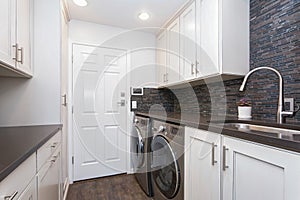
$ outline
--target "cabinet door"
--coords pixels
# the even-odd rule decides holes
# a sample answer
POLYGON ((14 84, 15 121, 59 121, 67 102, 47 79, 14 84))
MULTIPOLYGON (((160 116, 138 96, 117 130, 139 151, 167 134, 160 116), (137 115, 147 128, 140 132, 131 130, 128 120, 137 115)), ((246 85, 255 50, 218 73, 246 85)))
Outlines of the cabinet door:
POLYGON ((180 69, 179 70, 180 64, 180 25, 179 18, 177 18, 168 26, 167 31, 168 32, 167 39, 167 45, 168 49, 167 56, 167 72, 166 79, 167 77, 167 82, 170 83, 178 82, 180 77, 179 73, 180 69))
POLYGON ((37 200, 37 194, 36 185, 37 187, 36 182, 36 178, 34 178, 23 192, 18 199, 19 200, 37 200))
POLYGON ((185 199, 190 200, 196 199, 199 200, 219 200, 220 198, 220 135, 215 133, 200 130, 191 128, 186 128, 186 138, 185 167, 186 178, 185 183, 185 199))
POLYGON ((224 200, 230 200, 234 199, 241 200, 284 200, 282 199, 291 200, 296 200, 300 199, 300 157, 299 155, 279 150, 261 145, 227 137, 223 138, 224 147, 223 170, 223 196, 224 200))
POLYGON ((218 57, 219 53, 219 37, 218 35, 219 31, 218 27, 219 21, 218 19, 219 15, 218 0, 198 0, 196 5, 197 9, 197 44, 198 42, 197 49, 197 59, 199 62, 198 68, 199 72, 199 77, 203 77, 219 73, 219 61, 218 57))
POLYGON ((16 49, 13 47, 16 43, 15 38, 16 40, 16 34, 15 36, 16 30, 15 28, 16 24, 15 14, 16 12, 16 0, 1 0, 0 3, 0 28, 1 26, 0 33, 0 63, 5 63, 3 64, 8 65, 14 68, 15 66, 15 60, 12 59, 16 56, 15 55, 16 49))
POLYGON ((162 85, 165 84, 166 80, 166 72, 167 58, 166 54, 167 44, 167 40, 166 31, 163 31, 157 38, 157 75, 157 79, 158 85, 162 85))
POLYGON ((58 153, 54 154, 50 160, 45 163, 45 164, 40 170, 38 174, 38 199, 43 200, 59 200, 60 198, 60 180, 61 182, 60 173, 61 164, 60 157, 60 150, 58 153))
POLYGON ((17 33, 18 53, 18 57, 17 68, 22 71, 28 74, 32 74, 31 65, 32 67, 31 58, 31 43, 32 39, 31 35, 32 31, 31 32, 32 13, 31 8, 32 10, 32 0, 17 0, 17 33))
POLYGON ((196 67, 197 64, 196 59, 196 15, 195 2, 193 2, 180 16, 180 21, 181 29, 180 27, 181 52, 182 59, 181 66, 181 74, 184 78, 186 80, 192 79, 196 77, 196 72, 197 74, 196 67))

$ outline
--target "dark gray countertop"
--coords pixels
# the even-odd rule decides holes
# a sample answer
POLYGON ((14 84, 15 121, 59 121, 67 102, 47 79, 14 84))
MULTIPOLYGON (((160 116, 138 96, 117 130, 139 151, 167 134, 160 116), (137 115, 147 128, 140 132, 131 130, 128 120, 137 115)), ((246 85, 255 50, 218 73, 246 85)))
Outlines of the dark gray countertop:
POLYGON ((249 120, 238 120, 237 117, 211 116, 203 116, 199 114, 183 113, 165 113, 150 113, 136 112, 137 115, 148 117, 152 117, 153 119, 162 120, 171 123, 182 124, 180 125, 188 126, 221 134, 250 141, 268 145, 300 153, 300 137, 279 138, 271 134, 262 133, 256 132, 251 132, 242 131, 237 128, 233 127, 223 127, 224 123, 230 123, 239 122, 272 127, 293 129, 294 130, 300 131, 300 124, 279 124, 275 122, 266 120, 265 121, 249 120))
POLYGON ((0 182, 7 176, 40 147, 50 139, 54 135, 61 129, 62 125, 42 125, 38 126, 34 126, 12 127, 0 127, 0 182))

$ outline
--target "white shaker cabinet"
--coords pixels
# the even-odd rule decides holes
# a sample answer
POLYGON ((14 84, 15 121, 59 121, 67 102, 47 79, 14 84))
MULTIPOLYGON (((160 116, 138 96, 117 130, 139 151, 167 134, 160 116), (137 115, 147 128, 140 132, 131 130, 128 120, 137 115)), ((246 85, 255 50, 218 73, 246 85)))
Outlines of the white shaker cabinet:
POLYGON ((218 134, 210 132, 192 128, 186 127, 185 134, 185 150, 186 148, 185 157, 185 199, 190 200, 220 200, 220 167, 221 163, 220 154, 221 136, 218 134))
POLYGON ((181 55, 182 57, 180 70, 181 76, 184 80, 189 80, 195 78, 196 78, 197 72, 196 65, 198 64, 196 60, 196 11, 195 2, 193 2, 190 6, 186 8, 180 16, 180 27, 181 55))
POLYGON ((0 61, 2 65, 7 65, 13 67, 15 67, 15 60, 13 59, 15 56, 16 49, 13 47, 16 43, 16 28, 16 14, 15 16, 16 10, 16 0, 1 0, 0 3, 0 28, 1 26, 0 33, 0 61))
POLYGON ((250 0, 196 0, 197 26, 197 57, 199 74, 196 76, 199 78, 205 78, 217 75, 233 75, 244 76, 249 70, 249 41, 250 5, 250 0))
POLYGON ((61 197, 60 193, 61 179, 60 174, 61 176, 61 153, 60 148, 59 148, 42 167, 38 173, 37 177, 38 181, 38 199, 41 200, 59 200, 61 197))
MULTIPOLYGON (((208 79, 217 80, 216 77, 222 76, 223 80, 234 79, 244 76, 249 70, 249 45, 250 1, 248 0, 195 0, 187 3, 182 9, 177 12, 175 16, 179 16, 180 20, 180 65, 179 70, 181 78, 177 81, 169 81, 166 85, 171 85, 180 84, 189 81, 208 79)), ((168 24, 176 23, 178 17, 169 20, 168 24)))
POLYGON ((23 192, 18 199, 19 200, 37 200, 37 192, 36 177, 34 177, 34 178, 23 192))
POLYGON ((219 0, 196 0, 196 17, 197 21, 196 25, 197 41, 197 63, 198 61, 197 69, 199 73, 198 76, 201 77, 205 77, 210 76, 214 74, 218 74, 220 70, 219 56, 219 52, 222 54, 219 44, 219 4, 219 0))
POLYGON ((167 28, 167 66, 166 81, 167 83, 171 83, 178 82, 180 76, 179 72, 180 62, 180 23, 179 18, 176 18, 167 28))
POLYGON ((0 199, 5 199, 5 197, 7 198, 16 199, 20 198, 20 197, 22 193, 27 187, 31 181, 31 180, 35 180, 34 177, 35 177, 36 169, 36 153, 34 153, 22 163, 12 172, 3 180, 0 183, 0 199))
POLYGON ((32 16, 33 12, 31 11, 33 7, 32 4, 32 0, 18 0, 17 3, 17 22, 16 39, 18 47, 17 56, 18 57, 17 64, 17 69, 27 74, 31 74, 32 72, 31 54, 32 30, 32 16))
POLYGON ((0 24, 1 28, 0 33, 0 76, 23 77, 31 77, 32 73, 31 54, 31 45, 32 39, 31 35, 32 31, 32 0, 1 0, 0 5, 0 24))
POLYGON ((224 136, 223 139, 223 146, 222 150, 223 154, 223 163, 222 167, 223 175, 223 200, 230 200, 234 199, 241 200, 291 200, 300 200, 300 155, 295 153, 284 151, 258 144, 224 136))
POLYGON ((166 83, 166 76, 167 70, 166 72, 167 60, 167 51, 166 53, 167 47, 167 34, 165 30, 157 37, 156 41, 157 43, 156 57, 157 55, 157 82, 160 87, 166 83))

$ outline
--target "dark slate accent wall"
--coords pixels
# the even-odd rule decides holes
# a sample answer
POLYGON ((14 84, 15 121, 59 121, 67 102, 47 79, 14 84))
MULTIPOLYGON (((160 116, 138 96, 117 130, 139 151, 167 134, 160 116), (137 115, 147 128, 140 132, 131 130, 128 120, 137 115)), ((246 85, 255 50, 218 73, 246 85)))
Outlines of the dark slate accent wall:
MULTIPOLYGON (((262 66, 267 66, 272 67, 280 71, 283 76, 284 82, 285 97, 295 97, 296 103, 300 104, 300 18, 300 0, 250 0, 250 6, 250 67, 251 69, 262 66)), ((276 117, 278 93, 278 78, 272 72, 266 71, 259 72, 250 77, 246 90, 245 95, 251 99, 253 103, 253 118, 260 119, 270 118, 275 119, 276 117)), ((300 120, 299 112, 295 119, 300 120)))
MULTIPOLYGON (((280 71, 283 76, 284 82, 285 97, 290 97, 295 98, 295 103, 300 104, 300 0, 250 0, 250 68, 253 69, 257 67, 264 66, 272 67, 280 71)), ((164 106, 168 112, 193 112, 199 108, 201 113, 208 114, 212 112, 219 113, 223 113, 225 108, 226 114, 236 116, 237 114, 237 108, 236 103, 240 98, 245 96, 251 99, 253 106, 253 119, 276 119, 278 96, 278 79, 274 73, 270 71, 261 71, 252 75, 249 79, 245 92, 238 92, 242 79, 229 81, 224 82, 224 86, 219 83, 215 83, 207 85, 198 85, 193 87, 197 97, 197 103, 192 99, 190 99, 191 96, 186 89, 168 90, 159 90, 151 89, 147 90, 144 96, 139 98, 139 111, 147 111, 152 104, 160 104, 164 106), (226 93, 223 93, 224 89, 226 93)), ((298 113, 295 118, 288 121, 300 121, 300 113, 298 113)))

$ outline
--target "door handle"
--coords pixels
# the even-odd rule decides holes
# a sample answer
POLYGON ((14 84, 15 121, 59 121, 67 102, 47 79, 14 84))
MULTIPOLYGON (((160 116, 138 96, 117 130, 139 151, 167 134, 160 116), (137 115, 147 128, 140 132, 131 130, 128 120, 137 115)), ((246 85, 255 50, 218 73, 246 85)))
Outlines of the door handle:
POLYGON ((23 64, 24 57, 23 52, 24 54, 23 50, 24 51, 23 47, 19 48, 18 47, 18 51, 22 52, 21 53, 21 60, 18 60, 16 61, 22 64, 23 64))
POLYGON ((18 44, 16 44, 11 47, 15 48, 15 58, 14 56, 13 60, 18 61, 18 44))
POLYGON ((120 102, 117 102, 117 104, 123 107, 125 106, 125 100, 121 100, 120 102))
POLYGON ((13 200, 16 196, 18 193, 18 191, 16 191, 10 196, 6 196, 5 195, 4 200, 13 200))
POLYGON ((226 171, 227 167, 228 168, 230 167, 226 165, 226 151, 230 150, 225 146, 223 146, 223 171, 226 171))
POLYGON ((199 72, 198 67, 199 63, 200 62, 196 61, 196 65, 195 70, 196 68, 196 74, 200 73, 199 72))
POLYGON ((194 75, 194 64, 192 62, 191 67, 191 75, 194 75))
POLYGON ((67 95, 65 93, 62 97, 63 99, 63 103, 62 104, 63 106, 67 106, 67 95))
POLYGON ((212 166, 214 166, 217 162, 215 159, 215 148, 218 146, 213 143, 212 144, 212 166))

